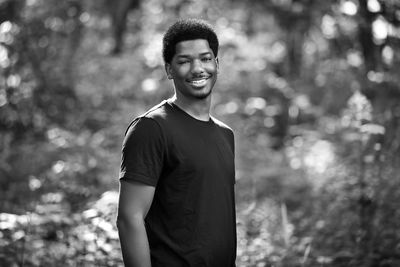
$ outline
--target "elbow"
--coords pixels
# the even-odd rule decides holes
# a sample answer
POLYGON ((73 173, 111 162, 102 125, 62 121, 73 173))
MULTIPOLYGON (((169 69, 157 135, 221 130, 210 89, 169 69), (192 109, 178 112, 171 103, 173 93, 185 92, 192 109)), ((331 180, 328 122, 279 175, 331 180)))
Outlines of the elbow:
POLYGON ((116 219, 116 223, 117 229, 118 229, 120 230, 123 224, 123 217, 119 215, 118 215, 116 219))
POLYGON ((117 229, 121 231, 121 230, 126 229, 127 226, 133 224, 129 218, 128 216, 119 214, 118 213, 116 223, 117 229))
POLYGON ((117 216, 116 223, 117 229, 120 231, 129 228, 133 229, 131 228, 143 227, 144 225, 144 220, 142 216, 134 215, 119 214, 117 216))

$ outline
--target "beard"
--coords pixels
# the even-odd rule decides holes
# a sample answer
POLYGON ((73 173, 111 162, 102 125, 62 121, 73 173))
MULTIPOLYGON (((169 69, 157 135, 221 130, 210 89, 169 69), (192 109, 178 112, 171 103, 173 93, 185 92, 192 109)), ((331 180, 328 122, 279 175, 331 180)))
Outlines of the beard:
POLYGON ((212 91, 212 89, 211 89, 208 91, 194 96, 194 98, 201 100, 205 99, 209 96, 211 95, 212 91))
POLYGON ((209 90, 205 91, 200 90, 196 91, 190 91, 192 92, 186 91, 179 91, 179 93, 183 96, 188 99, 199 100, 203 100, 210 96, 213 90, 211 87, 209 90))

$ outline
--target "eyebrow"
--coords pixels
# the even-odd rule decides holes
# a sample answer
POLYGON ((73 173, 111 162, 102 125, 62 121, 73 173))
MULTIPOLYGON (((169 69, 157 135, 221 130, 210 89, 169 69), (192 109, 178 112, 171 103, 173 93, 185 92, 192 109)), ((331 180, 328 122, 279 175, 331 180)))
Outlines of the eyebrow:
MULTIPOLYGON (((178 58, 190 58, 193 56, 185 54, 180 54, 182 55, 177 55, 178 58)), ((210 52, 205 52, 198 54, 201 56, 212 55, 212 53, 210 52)))

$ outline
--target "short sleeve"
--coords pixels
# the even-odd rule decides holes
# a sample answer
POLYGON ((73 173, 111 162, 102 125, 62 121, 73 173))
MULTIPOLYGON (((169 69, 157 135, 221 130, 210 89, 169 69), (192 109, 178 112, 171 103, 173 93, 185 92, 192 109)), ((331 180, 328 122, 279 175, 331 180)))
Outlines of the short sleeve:
POLYGON ((164 148, 165 146, 161 129, 159 125, 155 120, 144 117, 136 119, 130 126, 128 129, 123 142, 121 165, 119 179, 130 182, 140 182, 152 186, 156 186, 163 167, 164 148))

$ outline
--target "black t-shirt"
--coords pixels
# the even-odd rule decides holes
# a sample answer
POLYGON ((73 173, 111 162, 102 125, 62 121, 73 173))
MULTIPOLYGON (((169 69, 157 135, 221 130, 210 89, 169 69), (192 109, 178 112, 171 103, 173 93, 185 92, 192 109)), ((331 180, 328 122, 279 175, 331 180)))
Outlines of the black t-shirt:
POLYGON ((135 119, 128 128, 123 145, 120 179, 127 182, 132 181, 139 182, 156 187, 152 204, 145 220, 145 224, 149 242, 153 267, 178 267, 182 266, 211 267, 230 267, 235 266, 236 251, 236 234, 234 188, 235 181, 234 158, 234 138, 232 130, 227 126, 213 117, 208 121, 197 120, 172 103, 164 101, 145 114, 135 119))

